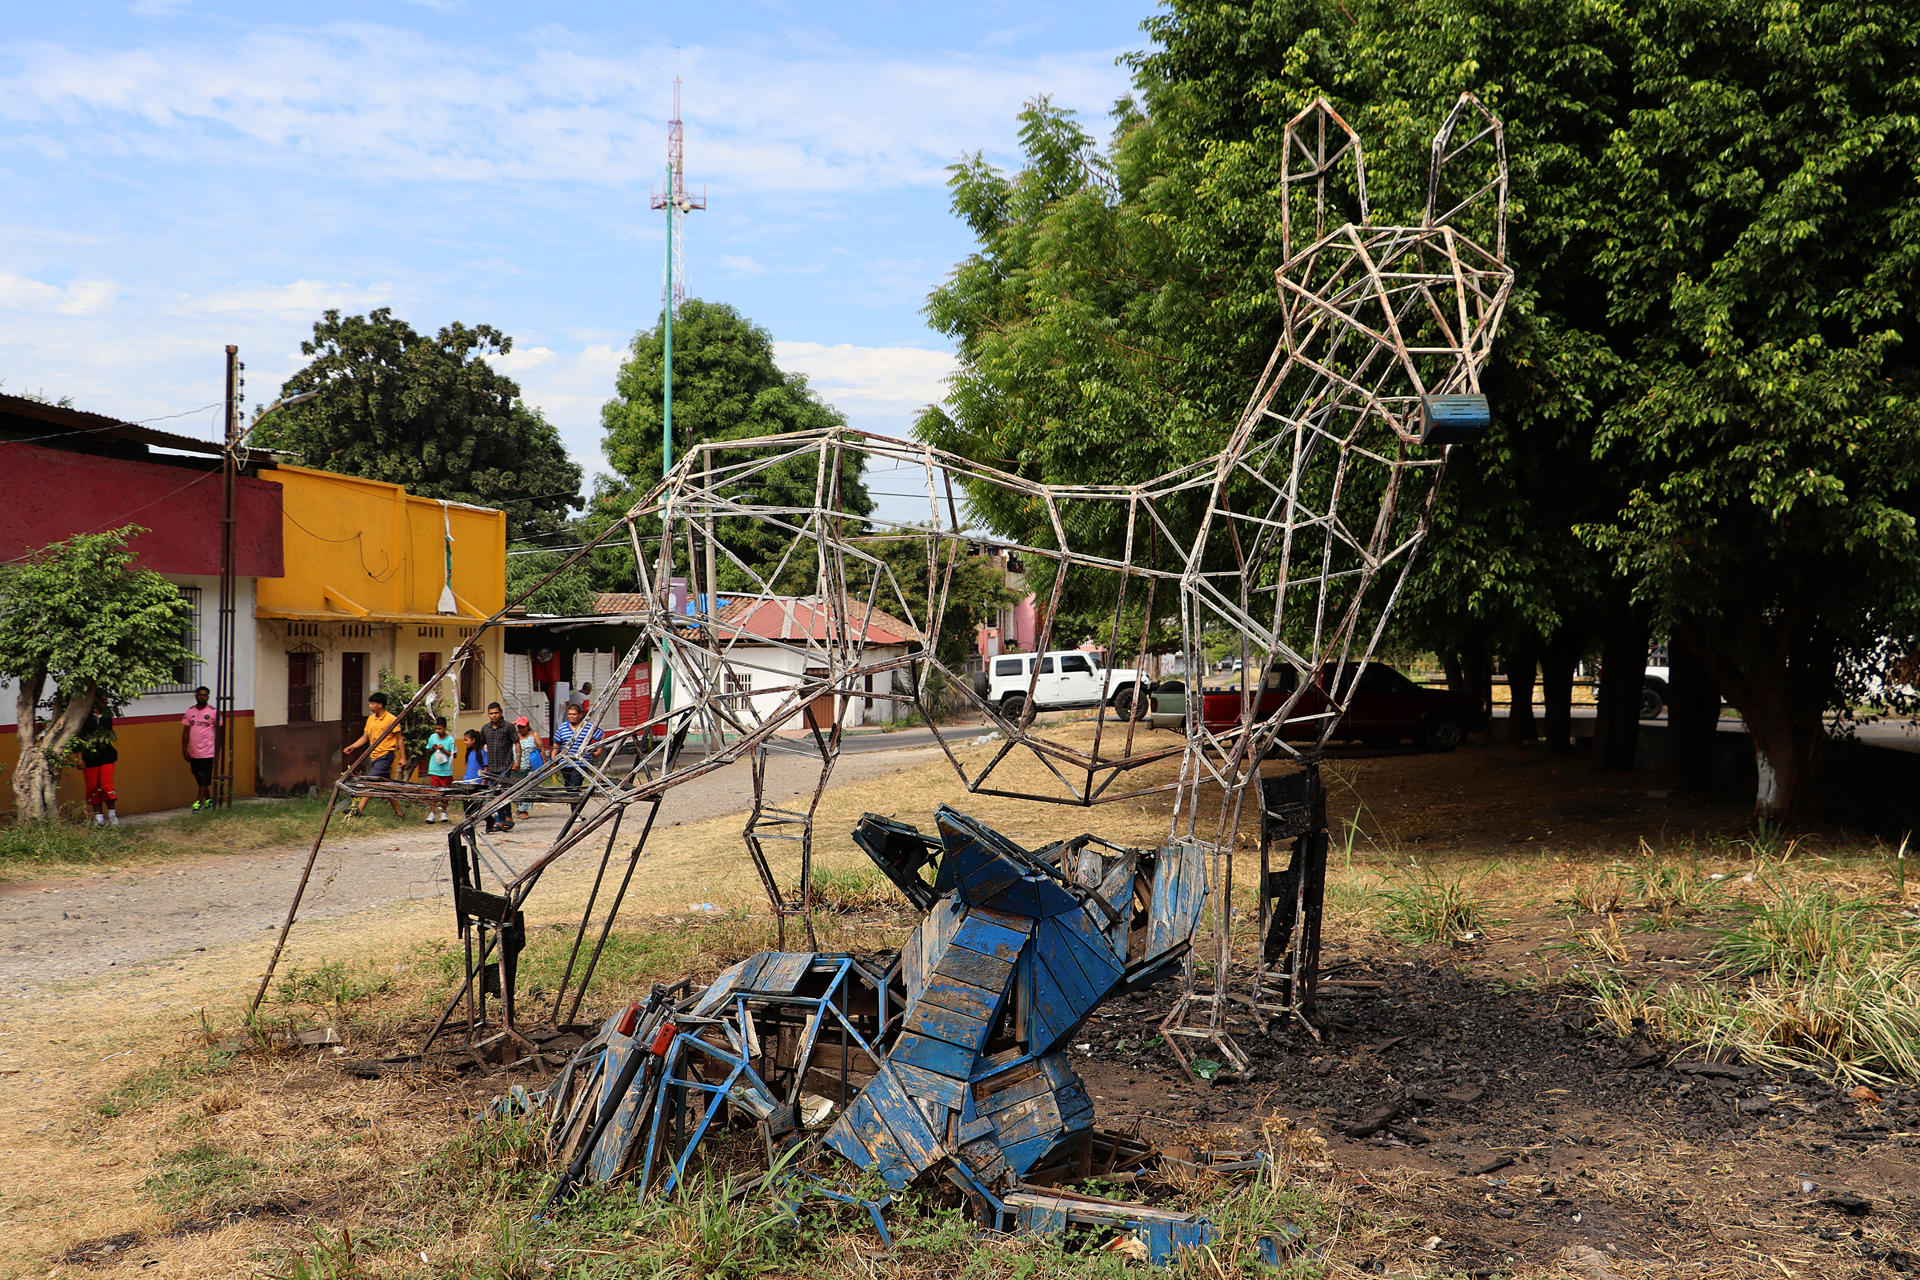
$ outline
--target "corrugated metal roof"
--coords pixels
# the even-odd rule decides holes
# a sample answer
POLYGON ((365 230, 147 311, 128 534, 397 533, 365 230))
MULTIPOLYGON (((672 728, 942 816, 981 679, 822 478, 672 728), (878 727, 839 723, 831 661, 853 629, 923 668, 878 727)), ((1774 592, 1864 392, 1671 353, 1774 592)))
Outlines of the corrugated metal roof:
POLYGON ((0 416, 29 419, 46 426, 46 431, 12 436, 21 442, 52 444, 88 436, 217 457, 222 453, 222 445, 217 442, 177 434, 91 412, 17 396, 0 394, 0 416))

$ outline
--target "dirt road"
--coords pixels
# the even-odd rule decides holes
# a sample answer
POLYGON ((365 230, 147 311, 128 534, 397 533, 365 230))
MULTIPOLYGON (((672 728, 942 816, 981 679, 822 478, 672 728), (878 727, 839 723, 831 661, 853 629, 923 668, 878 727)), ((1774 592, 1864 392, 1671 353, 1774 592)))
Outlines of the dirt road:
MULTIPOLYGON (((168 961, 212 947, 258 939, 264 951, 281 923, 304 862, 305 849, 278 849, 253 853, 223 854, 190 861, 0 887, 0 994, 30 999, 58 983, 125 972, 131 966, 168 961)), ((328 841, 300 912, 300 921, 315 924, 400 901, 443 898, 449 891, 444 827, 418 823, 365 835, 346 825, 328 841)), ((746 764, 689 781, 668 794, 655 826, 662 831, 692 821, 745 811, 751 799, 746 764)), ((937 747, 847 752, 837 764, 831 786, 840 787, 937 758, 937 747)), ((812 790, 815 768, 799 756, 773 756, 769 762, 769 799, 782 804, 812 790)), ((551 840, 563 818, 553 807, 522 823, 502 843, 503 851, 525 863, 551 840)), ((575 862, 590 875, 584 850, 559 869, 562 880, 575 862)))

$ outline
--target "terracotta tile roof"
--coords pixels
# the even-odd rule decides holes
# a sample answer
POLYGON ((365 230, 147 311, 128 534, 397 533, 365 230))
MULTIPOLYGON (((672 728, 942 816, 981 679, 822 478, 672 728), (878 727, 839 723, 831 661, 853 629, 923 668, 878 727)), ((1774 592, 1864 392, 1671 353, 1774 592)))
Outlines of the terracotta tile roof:
POLYGON ((614 615, 643 613, 647 611, 649 598, 646 594, 637 592, 607 593, 596 593, 593 605, 593 613, 603 615, 614 615))
MULTIPOLYGON (((827 639, 832 624, 832 611, 817 597, 777 597, 740 599, 723 608, 716 621, 723 632, 735 628, 747 634, 785 642, 827 639)), ((870 645, 892 645, 914 643, 920 635, 911 625, 875 608, 869 611, 863 603, 854 600, 848 604, 847 633, 850 638, 863 637, 870 645)))

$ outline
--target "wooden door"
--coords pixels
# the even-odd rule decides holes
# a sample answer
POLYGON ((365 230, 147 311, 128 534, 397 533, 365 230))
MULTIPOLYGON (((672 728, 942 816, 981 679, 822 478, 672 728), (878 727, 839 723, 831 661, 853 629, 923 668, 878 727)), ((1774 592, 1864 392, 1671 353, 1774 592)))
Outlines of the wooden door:
MULTIPOLYGON (((823 693, 811 700, 806 707, 806 723, 808 727, 823 732, 830 731, 834 724, 839 706, 839 698, 834 693, 823 693)), ((806 680, 826 680, 829 673, 825 668, 806 670, 806 680)))

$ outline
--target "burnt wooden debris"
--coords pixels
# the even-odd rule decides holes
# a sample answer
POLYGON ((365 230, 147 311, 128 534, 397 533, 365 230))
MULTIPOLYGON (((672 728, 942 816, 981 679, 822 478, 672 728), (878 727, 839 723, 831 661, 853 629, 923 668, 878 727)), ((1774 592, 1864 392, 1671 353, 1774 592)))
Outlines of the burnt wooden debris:
MULTIPOLYGON (((1187 840, 1152 849, 1122 848, 1085 835, 1029 851, 961 812, 943 806, 935 815, 936 836, 870 813, 856 827, 855 841, 925 915, 898 952, 876 957, 810 952, 763 952, 731 966, 704 989, 670 1002, 659 991, 610 1019, 541 1093, 511 1095, 507 1105, 539 1114, 564 1172, 555 1200, 582 1181, 632 1180, 647 1194, 667 1194, 683 1183, 698 1149, 720 1129, 747 1133, 768 1163, 795 1145, 835 1154, 899 1192, 921 1179, 940 1179, 966 1200, 983 1222, 1004 1229, 1062 1230, 1070 1223, 1135 1230, 1156 1261, 1213 1237, 1204 1218, 1104 1200, 1057 1187, 1071 1178, 1136 1172, 1152 1155, 1135 1142, 1093 1130, 1094 1108, 1064 1049, 1103 999, 1174 975, 1190 947, 1209 893, 1205 848, 1187 840)), ((828 1177, 820 1183, 837 1198, 860 1200, 828 1177)))
MULTIPOLYGON (((720 769, 737 769, 754 800, 742 840, 775 917, 783 956, 813 956, 812 825, 854 701, 914 708, 930 726, 963 791, 1080 808, 1167 792, 1173 798, 1166 846, 1151 855, 1118 853, 1094 840, 1035 859, 1059 873, 1035 881, 1011 846, 983 831, 960 853, 939 837, 881 823, 863 831, 864 845, 931 923, 891 975, 850 957, 771 960, 739 997, 781 1007, 784 1031, 859 1060, 894 1019, 915 1018, 884 1076, 858 1082, 878 1127, 846 1121, 846 1145, 888 1169, 910 1169, 995 1133, 992 1148, 1014 1164, 1083 1130, 1072 1089, 1030 1084, 1050 1070, 1044 1048, 975 1084, 976 1063, 1015 1010, 1024 1044, 1052 1044, 1146 953, 1169 956, 1182 988, 1159 1030, 1185 1068, 1203 1051, 1234 1072, 1249 1064, 1227 1028, 1228 1003, 1311 1030, 1327 835, 1315 765, 1365 672, 1425 537, 1445 466, 1491 422, 1480 379, 1513 284, 1505 253, 1507 166, 1502 125, 1470 94, 1460 95, 1433 139, 1425 208, 1406 224, 1375 222, 1360 139, 1324 98, 1295 115, 1282 136, 1280 339, 1220 451, 1163 475, 1125 483, 1055 486, 918 443, 844 428, 698 444, 625 515, 556 570, 609 547, 632 553, 634 611, 593 621, 630 625, 636 637, 603 687, 618 688, 642 661, 675 691, 586 750, 556 751, 543 769, 509 784, 452 789, 466 812, 447 834, 465 971, 426 1043, 458 1029, 463 1053, 523 1061, 577 1018, 667 791, 720 769), (1176 635, 1187 693, 1181 733, 1145 728, 1142 689, 1118 688, 1071 727, 1033 713, 1034 695, 990 703, 937 652, 956 566, 986 531, 969 513, 1013 501, 1038 516, 1038 532, 996 545, 1023 561, 1038 604, 1037 650, 1095 644, 1120 671, 1146 671, 1150 637, 1176 635), (552 1006, 523 1010, 513 989, 532 898, 546 870, 573 854, 599 863, 552 1006), (1200 896, 1231 902, 1240 831, 1259 817, 1261 954, 1236 965, 1227 911, 1209 916, 1207 990, 1186 960, 1200 896), (488 831, 521 802, 561 819, 543 852, 494 840, 488 831), (842 489, 861 473, 925 500, 909 513, 853 515, 842 489), (790 806, 768 803, 767 764, 778 753, 807 761, 812 792, 790 806), (1125 857, 1158 868, 1136 903, 1078 876, 1119 871, 1125 857), (971 704, 992 730, 943 728, 931 693, 943 685, 971 704), (727 537, 744 522, 785 542, 775 563, 747 563, 727 537), (1063 605, 1094 600, 1112 619, 1092 634, 1063 632, 1063 605), (1031 958, 1008 979, 997 964, 1004 949, 1031 958), (946 1113, 918 1113, 906 1096, 934 1098, 946 1113), (763 608, 779 614, 777 628, 747 624, 763 608), (1209 670, 1224 640, 1237 662, 1209 670)), ((725 1089, 763 1102, 756 1055, 734 1005, 714 1005, 678 1053, 735 1074, 725 1089)), ((687 1084, 679 1057, 659 1069, 659 1097, 677 1096, 673 1138, 698 1130, 733 1094, 687 1084)), ((363 754, 336 784, 335 799, 448 797, 419 782, 371 778, 363 754)), ((253 1003, 263 998, 330 830, 323 820, 253 1003)), ((770 1143, 811 1088, 798 1076, 766 1094, 770 1143)), ((659 1136, 642 1163, 649 1177, 676 1176, 660 1126, 636 1117, 611 1129, 659 1136)), ((410 707, 483 660, 478 636, 463 644, 410 707)), ((603 1031, 596 1058, 646 1051, 603 1031)))

